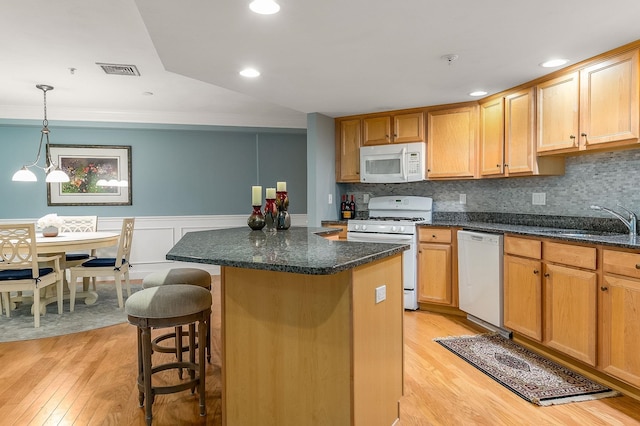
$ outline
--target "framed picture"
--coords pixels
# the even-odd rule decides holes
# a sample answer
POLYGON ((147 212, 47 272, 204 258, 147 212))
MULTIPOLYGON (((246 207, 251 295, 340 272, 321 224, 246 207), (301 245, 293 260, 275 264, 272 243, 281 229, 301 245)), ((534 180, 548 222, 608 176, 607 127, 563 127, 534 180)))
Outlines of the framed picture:
POLYGON ((74 206, 93 205, 132 205, 131 178, 131 146, 124 146, 68 145, 52 145, 50 147, 50 154, 53 161, 59 165, 61 169, 69 175, 70 181, 63 183, 48 183, 47 188, 47 202, 49 206, 60 205, 74 206))

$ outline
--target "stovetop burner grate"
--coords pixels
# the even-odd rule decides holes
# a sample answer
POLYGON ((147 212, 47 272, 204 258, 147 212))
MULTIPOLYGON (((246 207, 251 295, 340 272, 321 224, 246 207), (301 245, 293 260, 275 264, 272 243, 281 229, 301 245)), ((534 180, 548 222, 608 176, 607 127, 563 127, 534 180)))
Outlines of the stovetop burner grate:
POLYGON ((398 221, 417 222, 422 222, 426 220, 425 218, 421 217, 369 217, 368 221, 369 220, 382 221, 398 221))

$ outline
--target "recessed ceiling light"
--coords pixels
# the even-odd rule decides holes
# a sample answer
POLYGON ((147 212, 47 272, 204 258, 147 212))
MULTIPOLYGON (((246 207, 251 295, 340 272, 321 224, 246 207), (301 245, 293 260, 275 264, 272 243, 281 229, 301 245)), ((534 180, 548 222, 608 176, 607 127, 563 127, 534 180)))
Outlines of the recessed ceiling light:
POLYGON ((248 68, 241 70, 239 74, 244 77, 253 78, 260 76, 260 72, 253 68, 248 68))
POLYGON ((477 97, 487 95, 487 92, 485 91, 480 90, 478 91, 474 91, 468 94, 471 96, 477 97))
POLYGON ((553 59, 548 61, 547 61, 540 64, 540 66, 547 68, 562 66, 568 62, 570 62, 566 59, 553 59))
POLYGON ((255 0, 251 2, 249 6, 252 11, 259 14, 263 14, 268 15, 278 13, 281 7, 273 0, 255 0))

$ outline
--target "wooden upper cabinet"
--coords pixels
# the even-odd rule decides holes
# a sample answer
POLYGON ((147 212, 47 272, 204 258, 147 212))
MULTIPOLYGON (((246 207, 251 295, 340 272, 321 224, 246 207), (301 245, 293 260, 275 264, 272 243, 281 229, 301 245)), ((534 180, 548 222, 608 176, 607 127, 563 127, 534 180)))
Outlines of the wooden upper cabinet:
POLYGON ((354 119, 336 120, 336 182, 360 182, 359 149, 361 145, 362 135, 362 120, 358 118, 354 119))
POLYGON ((369 117, 363 119, 363 146, 374 145, 388 144, 392 142, 391 133, 391 116, 382 116, 380 117, 369 117))
POLYGON ((480 169, 479 171, 481 176, 504 176, 504 101, 502 97, 490 101, 479 104, 480 112, 480 169))
POLYGON ((538 157, 536 149, 535 126, 535 88, 532 87, 509 94, 505 98, 505 123, 504 138, 505 162, 504 175, 509 176, 546 175, 563 175, 565 162, 564 157, 538 157))
POLYGON ((638 50, 634 50, 580 70, 580 139, 581 149, 600 148, 603 144, 624 143, 638 143, 640 118, 639 111, 640 95, 639 91, 638 76, 639 59, 638 50))
POLYGON ((363 120, 364 135, 363 146, 396 143, 421 142, 425 141, 424 134, 424 113, 421 111, 411 113, 393 114, 381 116, 365 117, 363 120))
POLYGON ((638 48, 585 67, 578 71, 557 77, 537 85, 538 105, 538 116, 537 149, 538 153, 569 153, 587 150, 600 150, 638 144, 639 138, 640 116, 639 112, 640 96, 638 77, 639 59, 638 48))
POLYGON ((393 143, 425 142, 424 112, 416 112, 412 113, 394 115, 393 119, 394 126, 393 143))
POLYGON ((477 160, 476 153, 478 118, 477 106, 471 105, 460 107, 429 111, 427 121, 428 132, 427 141, 427 174, 429 179, 448 178, 470 178, 475 177, 477 160))
POLYGON ((537 142, 537 153, 556 151, 578 150, 578 136, 579 80, 578 71, 540 83, 537 87, 537 115, 538 119, 537 142))

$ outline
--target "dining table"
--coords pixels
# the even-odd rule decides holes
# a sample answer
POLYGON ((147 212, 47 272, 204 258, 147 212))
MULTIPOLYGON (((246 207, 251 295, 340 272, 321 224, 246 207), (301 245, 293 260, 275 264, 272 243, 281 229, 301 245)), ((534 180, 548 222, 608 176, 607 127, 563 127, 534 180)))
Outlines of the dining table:
MULTIPOLYGON (((86 251, 114 246, 118 244, 120 236, 119 232, 97 231, 95 232, 64 232, 52 237, 44 237, 41 232, 37 232, 36 239, 36 244, 38 255, 60 255, 60 266, 65 274, 65 254, 73 252, 86 251)), ((76 294, 76 298, 84 298, 86 304, 96 303, 98 296, 97 292, 90 290, 85 283, 83 291, 76 294)), ((57 302, 57 297, 54 293, 46 296, 41 305, 41 310, 46 310, 46 305, 57 302)), ((63 296, 66 300, 69 294, 66 288, 63 296)), ((75 285, 75 283, 70 283, 70 285, 75 285)))

